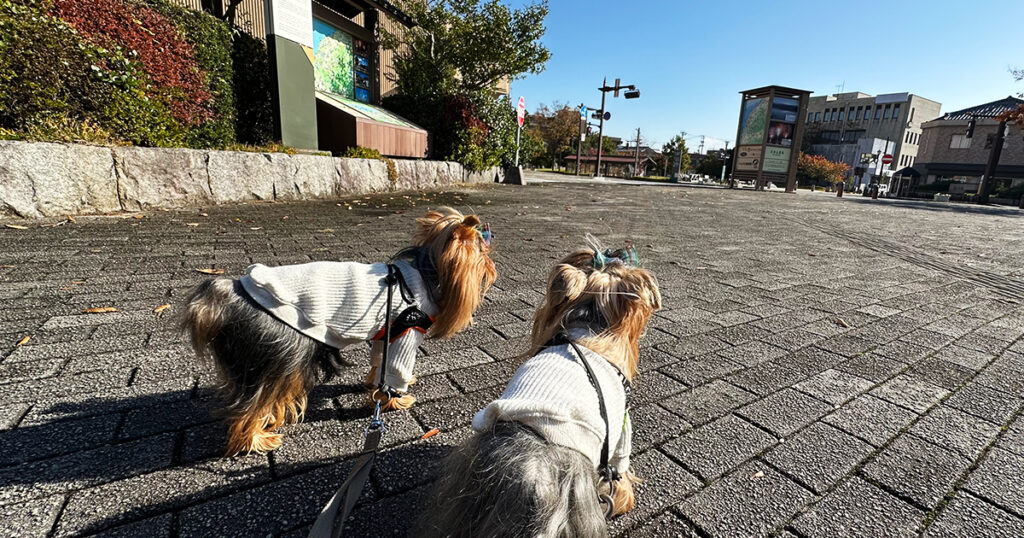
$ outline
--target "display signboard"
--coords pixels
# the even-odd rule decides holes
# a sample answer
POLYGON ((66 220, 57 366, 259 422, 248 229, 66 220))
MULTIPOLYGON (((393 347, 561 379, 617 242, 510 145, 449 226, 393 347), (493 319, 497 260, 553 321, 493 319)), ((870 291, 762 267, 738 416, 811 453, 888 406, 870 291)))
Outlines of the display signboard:
POLYGON ((313 48, 313 28, 312 3, 308 0, 267 0, 267 9, 269 16, 268 33, 290 40, 307 47, 313 48))
POLYGON ((735 166, 735 170, 750 170, 755 171, 759 170, 762 159, 762 146, 758 145, 750 145, 746 146, 740 146, 737 150, 737 154, 735 166))
POLYGON ((785 174, 789 171, 789 167, 791 154, 791 149, 782 147, 766 147, 764 153, 762 171, 785 174))

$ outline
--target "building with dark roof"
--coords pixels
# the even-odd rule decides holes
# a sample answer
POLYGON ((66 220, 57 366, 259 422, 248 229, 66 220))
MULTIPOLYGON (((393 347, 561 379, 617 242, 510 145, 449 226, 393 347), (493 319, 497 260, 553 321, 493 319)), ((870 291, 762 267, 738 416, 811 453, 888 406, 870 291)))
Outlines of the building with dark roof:
MULTIPOLYGON (((922 124, 921 144, 917 163, 912 167, 921 175, 918 184, 932 184, 938 182, 950 182, 949 193, 967 193, 976 192, 989 157, 999 124, 997 117, 1024 104, 1024 100, 1010 96, 1002 99, 947 113, 940 117, 922 124), (968 124, 973 117, 975 124, 973 136, 967 137, 968 124)), ((1008 124, 1000 160, 994 175, 995 197, 1012 189, 1024 190, 1024 133, 1016 124, 1008 124)))

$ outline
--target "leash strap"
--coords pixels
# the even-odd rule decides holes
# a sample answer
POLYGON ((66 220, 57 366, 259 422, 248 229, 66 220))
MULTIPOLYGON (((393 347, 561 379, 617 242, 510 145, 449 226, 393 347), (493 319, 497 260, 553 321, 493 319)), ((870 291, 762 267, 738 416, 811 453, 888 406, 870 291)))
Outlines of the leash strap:
MULTIPOLYGON (((605 505, 605 518, 610 518, 614 507, 612 498, 615 491, 615 484, 621 477, 616 468, 609 464, 610 448, 610 427, 606 402, 595 373, 582 351, 575 342, 563 333, 558 335, 554 339, 555 343, 567 342, 575 352, 586 371, 589 380, 597 393, 599 408, 599 412, 605 427, 604 442, 602 446, 598 470, 602 480, 606 481, 609 485, 609 493, 605 495, 599 495, 599 502, 605 505)), ((627 398, 629 393, 627 389, 627 398)))
POLYGON ((371 470, 373 466, 383 432, 383 423, 375 428, 371 427, 367 432, 362 453, 355 462, 345 481, 321 512, 309 533, 308 538, 341 538, 345 522, 360 497, 371 470))

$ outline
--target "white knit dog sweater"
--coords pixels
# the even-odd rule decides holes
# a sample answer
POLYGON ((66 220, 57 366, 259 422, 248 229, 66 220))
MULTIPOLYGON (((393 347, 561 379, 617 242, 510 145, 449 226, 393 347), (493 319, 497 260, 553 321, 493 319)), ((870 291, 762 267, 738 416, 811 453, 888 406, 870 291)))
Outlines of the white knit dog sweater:
MULTIPOLYGON (((240 281, 250 296, 276 318, 304 334, 322 343, 342 350, 373 339, 383 327, 387 302, 387 265, 383 263, 366 264, 351 262, 313 262, 305 264, 273 267, 257 264, 250 266, 240 281)), ((382 372, 386 385, 402 391, 406 391, 413 374, 417 350, 426 335, 417 330, 411 330, 390 342, 387 372, 382 372)), ((438 311, 419 272, 408 261, 398 260, 394 264, 398 268, 414 297, 414 304, 429 316, 434 317, 438 311)), ((391 306, 392 321, 409 306, 404 301, 396 283, 391 306)), ((382 347, 378 340, 372 347, 373 365, 379 365, 382 347)))
MULTIPOLYGON (((600 415, 597 392, 589 380, 586 370, 569 344, 547 347, 523 364, 517 371, 500 398, 492 402, 475 415, 472 425, 477 432, 489 431, 497 421, 514 421, 528 426, 549 442, 579 451, 598 468, 605 435, 605 425, 600 415)), ((631 450, 631 425, 626 407, 626 395, 618 369, 600 355, 581 345, 579 346, 594 372, 605 399, 609 422, 609 463, 622 473, 628 469, 631 450)), ((587 335, 586 331, 569 331, 569 336, 575 340, 587 335)))

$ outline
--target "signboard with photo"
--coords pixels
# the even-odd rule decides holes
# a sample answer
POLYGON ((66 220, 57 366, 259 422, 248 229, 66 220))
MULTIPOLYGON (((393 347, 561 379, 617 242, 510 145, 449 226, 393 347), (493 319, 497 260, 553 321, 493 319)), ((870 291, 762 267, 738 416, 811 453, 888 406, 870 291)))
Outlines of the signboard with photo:
POLYGON ((739 145, 752 144, 759 144, 763 143, 768 113, 768 100, 764 98, 750 99, 744 102, 741 117, 741 125, 739 141, 739 145))
POLYGON ((735 168, 737 170, 751 170, 755 171, 759 170, 762 158, 762 147, 758 145, 749 145, 738 147, 735 168))
POLYGON ((767 147, 765 150, 762 169, 764 172, 785 173, 789 172, 789 167, 791 152, 791 148, 775 147, 767 147))

